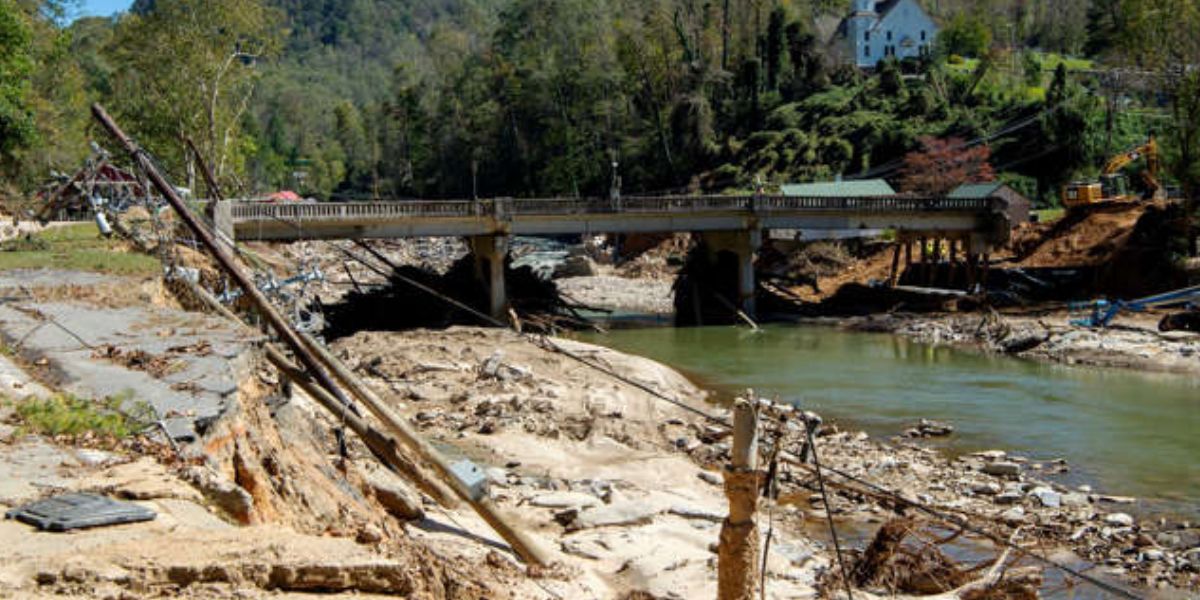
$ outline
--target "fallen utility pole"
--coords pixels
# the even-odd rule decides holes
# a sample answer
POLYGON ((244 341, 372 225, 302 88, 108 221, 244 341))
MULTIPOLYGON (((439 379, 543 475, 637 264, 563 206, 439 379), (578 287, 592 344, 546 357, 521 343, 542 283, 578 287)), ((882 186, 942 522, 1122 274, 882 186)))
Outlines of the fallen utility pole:
MULTIPOLYGON (((396 450, 396 442, 375 430, 361 418, 347 413, 344 406, 322 388, 313 384, 311 378, 298 367, 289 361, 279 349, 272 345, 266 345, 267 357, 283 374, 303 389, 310 396, 357 434, 385 464, 404 476, 446 508, 454 508, 457 504, 457 493, 421 466, 400 455, 396 450)), ((239 317, 225 306, 207 290, 187 278, 178 278, 192 294, 211 310, 234 323, 249 328, 239 317)))
MULTIPOLYGON (((322 367, 322 360, 310 350, 309 345, 275 308, 218 242, 210 231, 192 215, 174 189, 154 166, 148 155, 127 136, 100 105, 92 104, 93 115, 123 147, 215 259, 220 267, 228 273, 243 290, 254 306, 265 318, 279 337, 302 363, 308 377, 315 381, 312 389, 317 389, 317 384, 350 413, 359 416, 356 408, 322 367)), ((487 496, 476 498, 455 474, 447 472, 451 486, 474 507, 477 512, 513 549, 524 560, 532 564, 547 565, 548 561, 542 551, 529 539, 508 522, 487 496)))
MULTIPOLYGON (((266 348, 268 360, 287 377, 298 385, 310 396, 332 413, 361 438, 367 446, 389 466, 408 479, 440 503, 448 503, 453 504, 454 492, 437 480, 423 474, 419 466, 400 454, 395 440, 386 436, 373 428, 362 418, 348 413, 342 405, 326 391, 315 383, 310 376, 296 365, 290 362, 278 348, 268 345, 266 348)), ((413 507, 413 512, 421 507, 413 507)))
POLYGON ((729 501, 729 513, 721 527, 718 551, 718 600, 753 600, 756 590, 759 547, 759 533, 755 519, 759 494, 759 477, 757 466, 758 415, 750 400, 738 399, 734 406, 733 444, 730 462, 724 474, 725 492, 729 501))
POLYGON ((349 409, 357 414, 357 409, 322 368, 319 360, 309 351, 299 335, 261 292, 247 274, 242 271, 228 252, 213 236, 211 232, 189 211, 176 191, 158 171, 149 157, 134 141, 125 134, 99 103, 92 104, 92 113, 100 123, 120 144, 149 179, 154 186, 172 206, 181 219, 206 248, 224 271, 228 273, 243 290, 257 311, 266 318, 270 326, 318 383, 349 409))

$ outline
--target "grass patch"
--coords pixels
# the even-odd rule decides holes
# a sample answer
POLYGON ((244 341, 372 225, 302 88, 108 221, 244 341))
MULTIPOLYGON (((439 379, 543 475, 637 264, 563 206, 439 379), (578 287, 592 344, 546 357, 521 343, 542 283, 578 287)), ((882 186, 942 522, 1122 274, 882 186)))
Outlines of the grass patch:
POLYGON ((121 439, 134 435, 146 427, 148 406, 143 403, 131 403, 128 396, 112 397, 97 401, 83 399, 68 395, 59 395, 44 399, 29 398, 12 404, 21 423, 20 432, 24 434, 39 434, 52 437, 61 436, 80 436, 90 433, 97 436, 121 439), (128 407, 134 404, 134 409, 131 413, 128 407))
POLYGON ((81 223, 47 229, 38 233, 13 239, 0 244, 0 270, 31 268, 49 268, 69 270, 92 271, 124 275, 147 275, 156 273, 162 268, 156 258, 129 251, 121 241, 102 237, 93 223, 81 223))

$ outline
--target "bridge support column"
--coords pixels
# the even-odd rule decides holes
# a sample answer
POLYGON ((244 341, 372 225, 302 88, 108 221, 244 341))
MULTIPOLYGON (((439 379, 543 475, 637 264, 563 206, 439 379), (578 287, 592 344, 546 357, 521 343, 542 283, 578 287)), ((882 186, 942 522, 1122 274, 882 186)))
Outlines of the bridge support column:
POLYGON ((213 200, 211 206, 211 215, 217 235, 218 241, 225 245, 227 250, 232 252, 236 242, 236 238, 232 208, 232 203, 227 200, 213 200))
POLYGON ((501 235, 491 235, 489 236, 473 236, 469 238, 469 245, 475 264, 476 277, 487 291, 489 301, 488 311, 493 318, 506 322, 508 303, 505 282, 505 262, 509 245, 509 237, 501 235))
POLYGON ((754 267, 754 259, 762 244, 762 232, 759 228, 750 230, 701 233, 702 241, 708 249, 710 264, 717 264, 717 255, 722 252, 728 252, 736 257, 737 265, 737 285, 738 297, 733 300, 737 303, 737 307, 751 317, 755 316, 755 301, 756 283, 754 267))

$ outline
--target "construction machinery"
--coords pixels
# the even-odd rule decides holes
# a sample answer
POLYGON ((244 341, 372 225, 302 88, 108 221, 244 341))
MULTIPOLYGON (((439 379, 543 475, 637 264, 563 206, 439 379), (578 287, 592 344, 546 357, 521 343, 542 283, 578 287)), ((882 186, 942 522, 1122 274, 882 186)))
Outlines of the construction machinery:
POLYGON ((1086 316, 1071 320, 1072 325, 1094 328, 1103 328, 1109 326, 1116 317, 1123 312, 1142 312, 1149 309, 1177 306, 1187 307, 1187 312, 1168 315, 1160 322, 1159 329, 1163 331, 1178 330, 1190 330, 1195 320, 1195 315, 1200 314, 1200 286, 1194 286, 1131 301, 1115 300, 1097 300, 1092 302, 1072 304, 1069 309, 1073 312, 1087 312, 1086 316))
POLYGON ((1136 202, 1140 198, 1132 194, 1128 180, 1122 172, 1124 168, 1140 159, 1145 159, 1145 167, 1140 173, 1143 190, 1140 200, 1165 199, 1166 189, 1158 178, 1161 162, 1157 141, 1154 136, 1150 136, 1147 142, 1111 158, 1102 170, 1099 181, 1085 182, 1074 182, 1063 187, 1061 197, 1063 206, 1069 209, 1111 202, 1136 202))

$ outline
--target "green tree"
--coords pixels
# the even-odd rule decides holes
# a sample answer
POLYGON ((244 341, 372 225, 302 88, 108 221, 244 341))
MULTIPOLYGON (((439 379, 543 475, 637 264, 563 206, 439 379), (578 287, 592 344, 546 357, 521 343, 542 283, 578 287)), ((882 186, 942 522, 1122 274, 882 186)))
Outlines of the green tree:
POLYGON ((121 100, 114 108, 130 130, 147 146, 163 156, 177 172, 182 167, 192 188, 196 174, 184 140, 192 137, 219 179, 231 180, 243 170, 246 157, 240 135, 261 71, 257 66, 275 53, 279 44, 279 13, 267 7, 262 0, 158 0, 142 14, 130 14, 120 22, 111 48, 119 73, 114 82, 114 95, 121 100))
POLYGON ((938 41, 945 53, 962 56, 981 57, 987 53, 992 43, 992 33, 986 23, 977 15, 969 15, 965 12, 960 12, 947 25, 938 36, 938 41))
POLYGON ((31 87, 29 78, 34 66, 31 42, 32 36, 25 12, 12 0, 0 0, 0 166, 5 166, 5 170, 11 167, 16 157, 16 153, 32 144, 35 138, 34 120, 29 98, 31 87))
POLYGON ((770 13, 766 39, 765 57, 766 67, 766 84, 768 90, 776 90, 779 86, 780 76, 783 68, 784 46, 784 27, 786 15, 782 6, 776 6, 770 13))
POLYGON ((1165 137, 1169 169, 1184 189, 1192 254, 1198 253, 1195 219, 1200 203, 1200 71, 1196 70, 1200 62, 1200 5, 1193 0, 1122 0, 1122 14, 1127 24, 1122 37, 1122 45, 1138 63, 1157 71, 1164 90, 1171 99, 1170 109, 1172 124, 1165 137))

